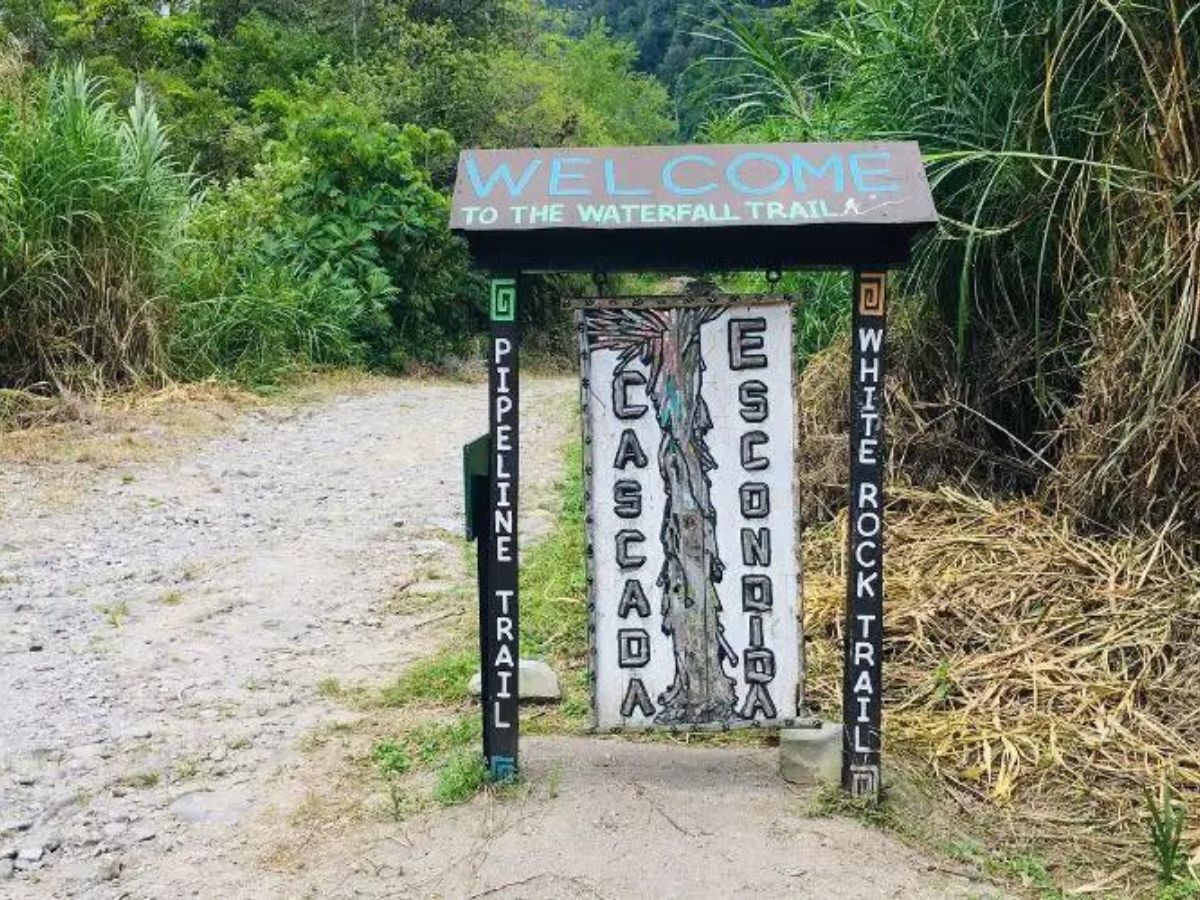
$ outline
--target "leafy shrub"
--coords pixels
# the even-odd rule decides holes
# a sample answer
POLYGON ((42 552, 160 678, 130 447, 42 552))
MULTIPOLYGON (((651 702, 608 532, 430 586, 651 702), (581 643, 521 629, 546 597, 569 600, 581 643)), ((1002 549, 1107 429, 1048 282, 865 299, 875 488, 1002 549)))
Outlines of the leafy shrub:
POLYGON ((280 258, 275 234, 281 215, 281 199, 272 180, 266 177, 236 183, 224 191, 213 191, 194 212, 180 275, 171 351, 177 373, 190 380, 220 375, 252 384, 271 383, 296 367, 326 364, 353 364, 362 358, 356 339, 356 324, 370 303, 351 285, 338 281, 327 268, 309 272, 297 261, 280 258))
POLYGON ((481 299, 472 307, 461 298, 473 294, 464 247, 447 231, 448 205, 417 161, 448 154, 452 144, 445 134, 383 124, 355 106, 325 100, 313 105, 278 95, 263 101, 275 103, 285 136, 268 147, 268 158, 250 178, 237 180, 224 189, 215 189, 193 218, 173 351, 180 371, 191 378, 224 372, 250 382, 270 382, 297 365, 359 363, 401 369, 410 358, 433 359, 453 348, 480 319, 481 299))
POLYGON ((393 740, 384 740, 379 742, 373 747, 371 757, 385 777, 391 777, 406 774, 412 766, 411 759, 404 746, 393 740))
POLYGON ((281 221, 276 233, 276 252, 310 272, 326 268, 338 282, 354 289, 388 315, 384 318, 369 312, 356 324, 370 364, 401 368, 409 355, 432 360, 453 348, 472 328, 482 324, 482 291, 467 275, 468 258, 464 245, 448 232, 449 201, 431 185, 428 167, 453 158, 454 144, 446 132, 383 123, 365 110, 342 102, 324 101, 314 104, 300 101, 287 111, 286 138, 272 148, 268 171, 275 174, 281 198, 281 221))

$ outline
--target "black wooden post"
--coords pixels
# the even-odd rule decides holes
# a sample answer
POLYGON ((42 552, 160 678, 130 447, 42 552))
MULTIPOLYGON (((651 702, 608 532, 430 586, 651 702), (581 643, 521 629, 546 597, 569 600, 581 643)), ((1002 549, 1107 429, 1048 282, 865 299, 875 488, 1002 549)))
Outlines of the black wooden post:
POLYGON ((849 555, 844 646, 843 737, 842 787, 854 797, 878 798, 880 789, 883 617, 884 590, 883 563, 884 509, 883 486, 885 466, 884 433, 884 394, 886 319, 886 273, 855 270, 853 304, 850 445, 849 555))
POLYGON ((481 649, 487 656, 482 674, 485 707, 484 720, 484 747, 492 779, 505 780, 516 776, 518 763, 519 630, 518 577, 519 389, 519 330, 517 324, 518 282, 510 278, 496 278, 491 282, 490 315, 489 394, 490 449, 489 478, 490 505, 485 541, 487 601, 481 609, 481 649))

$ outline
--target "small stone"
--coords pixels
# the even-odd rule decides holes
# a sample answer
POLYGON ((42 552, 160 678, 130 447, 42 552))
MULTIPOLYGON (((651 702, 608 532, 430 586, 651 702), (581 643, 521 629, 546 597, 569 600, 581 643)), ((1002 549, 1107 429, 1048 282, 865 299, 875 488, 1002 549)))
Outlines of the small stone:
POLYGON ((135 835, 135 842, 146 842, 156 839, 156 832, 150 829, 140 829, 135 835))
POLYGON ((45 851, 51 853, 59 849, 62 845, 62 837, 56 833, 52 833, 43 838, 42 843, 45 851))
POLYGON ((209 759, 214 762, 220 762, 226 759, 227 753, 226 747, 219 746, 210 752, 209 759))
MULTIPOLYGON (((543 702, 560 700, 562 695, 557 675, 547 664, 539 660, 521 659, 519 665, 519 697, 521 701, 543 702)), ((468 690, 474 696, 481 695, 481 676, 477 671, 468 684, 468 690)))
POLYGON ((120 860, 116 858, 102 859, 97 867, 97 880, 102 881, 110 881, 115 880, 119 877, 122 868, 122 864, 120 860))
POLYGON ((0 859, 0 880, 4 880, 11 879, 14 874, 15 868, 13 860, 5 858, 7 859, 0 859))
POLYGON ((842 728, 839 724, 824 722, 817 727, 785 729, 780 732, 780 774, 787 781, 798 784, 811 785, 836 785, 840 783, 842 758, 842 728))
POLYGON ((6 847, 0 848, 0 859, 12 859, 16 857, 18 852, 16 846, 8 846, 6 847))
POLYGON ((18 773, 14 778, 15 783, 21 786, 31 786, 35 784, 37 780, 36 776, 28 773, 18 773))
POLYGON ((30 844, 22 846, 18 849, 17 860, 22 862, 33 863, 40 861, 43 857, 45 853, 44 847, 40 844, 30 844))
POLYGON ((194 792, 185 794, 175 799, 170 805, 170 811, 188 824, 210 824, 233 825, 251 808, 251 798, 243 792, 230 791, 228 792, 194 792))
POLYGON ((0 830, 9 833, 16 833, 28 831, 34 823, 30 820, 11 820, 0 826, 0 830))

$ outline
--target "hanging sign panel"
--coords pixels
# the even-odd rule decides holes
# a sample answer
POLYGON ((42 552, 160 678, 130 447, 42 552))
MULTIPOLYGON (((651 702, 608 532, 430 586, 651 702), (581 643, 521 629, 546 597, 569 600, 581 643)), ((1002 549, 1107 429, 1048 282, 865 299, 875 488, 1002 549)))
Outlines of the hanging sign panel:
POLYGON ((918 145, 911 142, 863 142, 575 148, 466 149, 459 158, 450 227, 465 237, 478 264, 497 271, 660 271, 777 269, 812 266, 899 265, 908 259, 913 238, 937 220, 918 145))
POLYGON ((713 145, 686 147, 652 147, 486 150, 463 150, 458 170, 451 227, 463 231, 529 231, 563 229, 653 229, 805 225, 843 220, 896 225, 930 220, 933 208, 917 144, 909 142, 827 144, 713 145))
POLYGON ((582 313, 590 595, 592 614, 595 722, 596 728, 721 728, 755 725, 786 726, 798 716, 801 667, 798 620, 800 589, 794 481, 793 337, 791 307, 778 299, 750 301, 729 297, 719 301, 654 298, 655 307, 633 304, 586 308, 582 313))

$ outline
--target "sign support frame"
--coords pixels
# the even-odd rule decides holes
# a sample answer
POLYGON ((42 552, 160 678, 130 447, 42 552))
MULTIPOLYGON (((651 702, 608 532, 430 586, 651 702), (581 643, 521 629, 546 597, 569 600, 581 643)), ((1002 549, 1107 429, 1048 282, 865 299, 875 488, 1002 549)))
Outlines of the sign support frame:
POLYGON ((846 606, 843 634, 843 738, 842 787, 853 797, 877 801, 881 793, 883 616, 884 608, 884 481, 886 465, 885 428, 885 362, 887 323, 886 270, 854 269, 850 393, 849 489, 846 606))
MULTIPOLYGON (((843 788, 854 796, 878 799, 881 789, 885 431, 886 273, 912 261, 917 239, 940 222, 918 145, 913 140, 634 147, 464 149, 460 155, 449 228, 465 239, 476 267, 492 274, 489 360, 489 450, 468 481, 479 494, 481 647, 485 752, 493 778, 513 777, 517 770, 519 657, 517 531, 519 338, 515 312, 533 273, 592 273, 602 296, 608 274, 835 269, 853 273, 853 307, 848 544, 843 639, 843 788)), ((707 700, 676 702, 681 730, 694 730, 683 714, 694 708, 696 723, 711 715, 705 702, 724 709, 724 691, 716 685, 707 700)), ((641 635, 628 628, 619 649, 631 667, 643 657, 641 635)), ((697 518, 679 515, 678 531, 695 535, 697 518)), ((597 578, 597 559, 588 559, 589 601, 597 578)), ((710 619, 699 643, 711 651, 710 619)), ((637 529, 625 529, 625 544, 637 543, 637 529)), ((591 495, 599 482, 585 478, 585 490, 591 495)), ((704 656, 705 673, 716 671, 711 658, 704 656)), ((591 656, 596 657, 596 634, 590 634, 591 656)), ((762 538, 751 549, 762 560, 762 538)), ((798 659, 804 679, 804 644, 798 659)))

